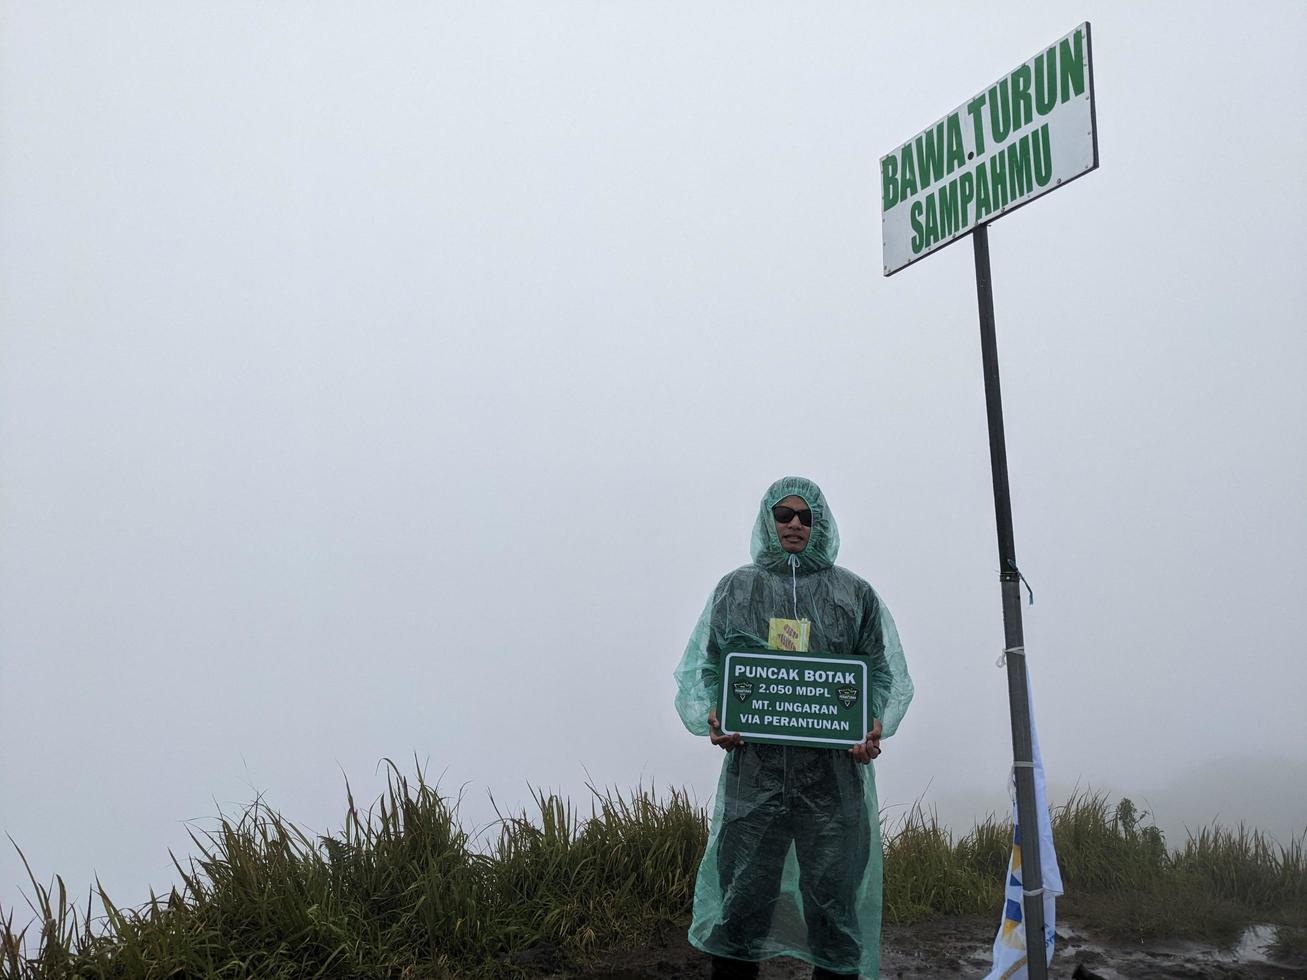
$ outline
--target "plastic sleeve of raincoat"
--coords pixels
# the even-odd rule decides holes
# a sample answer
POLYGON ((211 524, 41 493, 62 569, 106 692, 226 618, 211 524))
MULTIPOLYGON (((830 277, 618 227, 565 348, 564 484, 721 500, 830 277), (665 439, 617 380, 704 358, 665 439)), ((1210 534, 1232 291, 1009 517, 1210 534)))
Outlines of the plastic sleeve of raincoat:
POLYGON ((692 633, 683 655, 674 672, 677 684, 676 709, 685 727, 694 735, 709 735, 708 714, 720 701, 721 683, 720 653, 712 636, 712 616, 719 592, 715 590, 709 599, 692 633))
POLYGON ((889 737, 894 734, 913 697, 914 687, 908 672, 905 658, 896 626, 885 604, 872 590, 875 601, 875 615, 869 615, 861 639, 861 649, 870 656, 873 716, 882 722, 882 737, 889 737))

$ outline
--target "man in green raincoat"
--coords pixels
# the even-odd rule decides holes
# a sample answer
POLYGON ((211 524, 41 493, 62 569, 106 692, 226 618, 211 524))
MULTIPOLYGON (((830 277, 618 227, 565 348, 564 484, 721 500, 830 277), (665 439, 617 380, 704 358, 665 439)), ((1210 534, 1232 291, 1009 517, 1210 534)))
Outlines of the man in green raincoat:
POLYGON ((914 693, 894 623, 879 596, 863 579, 834 564, 839 544, 838 530, 821 490, 810 480, 791 476, 773 483, 762 499, 752 538, 752 563, 729 573, 716 585, 677 669, 677 709, 687 729, 726 749, 707 848, 697 876, 690 942, 713 957, 713 980, 752 980, 761 960, 784 954, 813 964, 816 980, 850 975, 878 976, 882 890, 882 860, 877 799, 871 761, 880 754, 880 740, 894 733, 914 693), (835 656, 865 657, 869 661, 873 725, 865 741, 848 750, 748 743, 737 734, 722 735, 715 716, 721 693, 721 657, 732 649, 767 647, 777 622, 804 622, 809 650, 835 656))

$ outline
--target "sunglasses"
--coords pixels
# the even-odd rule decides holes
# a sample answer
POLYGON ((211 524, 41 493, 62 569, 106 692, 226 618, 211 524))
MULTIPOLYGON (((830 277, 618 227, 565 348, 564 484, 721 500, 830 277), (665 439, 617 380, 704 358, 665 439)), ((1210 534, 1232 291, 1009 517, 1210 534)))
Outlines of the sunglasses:
POLYGON ((797 514, 801 526, 812 527, 812 511, 808 509, 797 509, 778 505, 772 508, 772 512, 775 522, 782 524, 789 524, 797 514))

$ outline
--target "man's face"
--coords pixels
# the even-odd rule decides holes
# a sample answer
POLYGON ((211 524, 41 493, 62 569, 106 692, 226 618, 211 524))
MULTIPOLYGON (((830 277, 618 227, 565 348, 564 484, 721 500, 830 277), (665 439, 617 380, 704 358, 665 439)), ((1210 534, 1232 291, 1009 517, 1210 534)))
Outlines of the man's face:
POLYGON ((807 502, 799 496, 789 495, 774 505, 772 510, 777 532, 782 548, 788 553, 799 553, 805 549, 811 533, 812 516, 807 502))

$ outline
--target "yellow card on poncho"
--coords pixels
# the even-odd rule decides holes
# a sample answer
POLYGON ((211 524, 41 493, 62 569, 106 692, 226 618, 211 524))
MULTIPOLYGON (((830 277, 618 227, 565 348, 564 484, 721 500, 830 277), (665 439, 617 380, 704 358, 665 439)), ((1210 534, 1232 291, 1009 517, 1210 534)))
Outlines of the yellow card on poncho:
POLYGON ((809 652, 810 621, 806 619, 798 620, 794 619, 770 618, 768 648, 774 650, 782 650, 794 652, 809 652))

